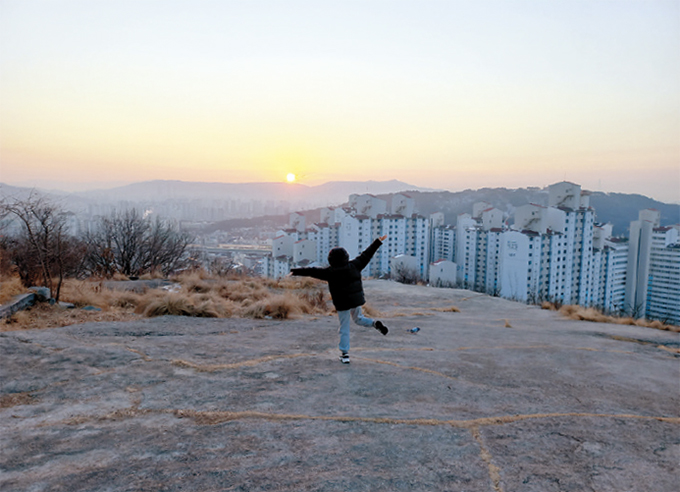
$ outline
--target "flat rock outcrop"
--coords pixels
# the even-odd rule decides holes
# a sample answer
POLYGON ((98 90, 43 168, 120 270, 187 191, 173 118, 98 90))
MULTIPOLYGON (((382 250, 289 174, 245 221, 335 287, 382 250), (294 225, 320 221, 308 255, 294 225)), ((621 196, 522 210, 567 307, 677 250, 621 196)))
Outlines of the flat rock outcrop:
POLYGON ((337 317, 308 317, 292 320, 203 319, 168 317, 116 323, 90 323, 54 329, 0 333, 0 491, 98 490, 385 491, 470 491, 677 491, 680 451, 679 334, 650 329, 566 320, 556 313, 467 291, 408 286, 382 281, 366 282, 367 298, 391 330, 389 335, 352 325, 351 365, 337 361, 337 317), (406 331, 415 326, 422 328, 416 335, 406 331))

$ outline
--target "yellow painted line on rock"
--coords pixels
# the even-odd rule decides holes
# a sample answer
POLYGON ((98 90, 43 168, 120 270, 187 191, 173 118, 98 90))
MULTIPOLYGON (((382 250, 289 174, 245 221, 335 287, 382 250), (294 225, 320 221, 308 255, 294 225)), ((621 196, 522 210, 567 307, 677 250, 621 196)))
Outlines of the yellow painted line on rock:
POLYGON ((632 414, 559 413, 529 414, 488 417, 466 420, 451 420, 420 418, 413 419, 382 417, 367 417, 332 415, 282 414, 254 411, 200 411, 188 409, 143 409, 135 405, 117 410, 103 415, 75 415, 67 419, 51 422, 41 422, 37 427, 60 425, 79 425, 95 421, 120 421, 149 415, 168 414, 180 418, 189 418, 199 425, 217 425, 228 422, 240 420, 263 420, 275 422, 292 421, 320 421, 346 423, 357 423, 420 426, 441 426, 472 430, 487 426, 496 426, 514 423, 525 420, 535 420, 557 418, 596 418, 638 420, 649 421, 653 420, 676 425, 680 425, 680 417, 645 416, 632 414))
POLYGON ((135 354, 141 356, 144 361, 148 362, 153 361, 148 355, 141 351, 127 346, 124 346, 125 349, 135 354))
MULTIPOLYGON (((332 351, 325 352, 273 355, 227 364, 201 364, 181 359, 176 359, 171 362, 174 366, 189 368, 201 372, 214 372, 222 370, 236 369, 246 367, 253 367, 263 363, 279 360, 291 359, 303 357, 317 357, 328 354, 332 351)), ((512 350, 545 349, 556 348, 548 345, 531 345, 529 346, 504 346, 482 347, 460 347, 452 349, 439 349, 428 347, 374 348, 359 347, 352 350, 355 352, 398 352, 431 351, 454 352, 480 350, 512 350)), ((363 357, 357 357, 357 359, 381 364, 390 365, 404 369, 409 369, 441 376, 450 379, 458 380, 459 379, 437 371, 411 366, 404 366, 393 362, 363 357)), ((561 350, 575 350, 595 352, 606 352, 632 354, 633 352, 610 350, 604 350, 587 347, 560 347, 561 350)), ((140 351, 126 347, 129 351, 140 355, 146 361, 153 360, 140 351)))
POLYGON ((244 367, 252 367, 264 363, 276 360, 291 359, 302 357, 315 357, 321 354, 307 353, 300 353, 298 354, 273 355, 229 364, 199 364, 184 360, 173 360, 171 365, 190 368, 202 372, 213 372, 221 370, 232 369, 244 367))
POLYGON ((452 377, 440 372, 424 368, 417 367, 413 366, 404 366, 393 362, 376 359, 361 357, 357 357, 358 360, 363 360, 375 363, 393 366, 401 369, 412 370, 431 374, 458 381, 458 378, 452 377))
POLYGON ((480 456, 487 466, 490 479, 491 479, 493 486, 495 492, 503 492, 500 482, 501 482, 500 468, 493 463, 491 454, 486 447, 483 441, 478 427, 474 425, 470 430, 473 437, 480 447, 480 456))

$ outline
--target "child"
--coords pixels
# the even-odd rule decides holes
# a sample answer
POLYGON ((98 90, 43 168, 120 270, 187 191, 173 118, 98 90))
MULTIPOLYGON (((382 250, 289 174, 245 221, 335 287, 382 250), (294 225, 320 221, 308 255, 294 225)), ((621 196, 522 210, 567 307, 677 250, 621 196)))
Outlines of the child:
POLYGON ((350 343, 350 316, 359 326, 374 327, 384 335, 388 334, 388 329, 381 321, 368 318, 363 316, 361 307, 365 302, 361 273, 388 235, 385 235, 376 240, 357 257, 350 261, 347 251, 343 248, 334 248, 329 252, 328 259, 329 267, 323 268, 291 268, 291 274, 295 276, 308 276, 327 281, 333 304, 337 311, 340 323, 339 333, 340 337, 339 348, 341 352, 340 358, 341 362, 346 364, 350 363, 349 353, 350 343))

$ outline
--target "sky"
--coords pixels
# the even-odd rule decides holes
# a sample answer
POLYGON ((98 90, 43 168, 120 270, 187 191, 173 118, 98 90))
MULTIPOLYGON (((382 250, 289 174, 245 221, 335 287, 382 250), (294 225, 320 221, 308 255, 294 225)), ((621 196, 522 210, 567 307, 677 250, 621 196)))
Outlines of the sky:
POLYGON ((667 202, 680 202, 680 1, 478 0, 243 1, 191 0, 0 0, 0 183, 74 190, 156 179, 222 182, 282 182, 292 172, 301 184, 314 185, 337 180, 401 180, 413 185, 455 191, 472 188, 545 186, 566 179, 593 191, 639 193, 667 202))

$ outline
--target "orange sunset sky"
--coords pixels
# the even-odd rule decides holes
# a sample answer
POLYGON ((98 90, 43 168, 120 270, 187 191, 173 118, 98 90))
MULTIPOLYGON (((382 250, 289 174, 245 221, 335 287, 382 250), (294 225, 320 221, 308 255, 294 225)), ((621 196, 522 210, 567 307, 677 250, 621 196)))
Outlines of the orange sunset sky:
POLYGON ((591 190, 639 193, 668 202, 680 202, 680 1, 525 0, 482 1, 365 1, 0 0, 0 183, 74 190, 155 179, 234 182, 285 181, 288 172, 310 185, 336 180, 401 180, 415 185, 455 191, 469 188, 542 186, 566 179, 591 190))

